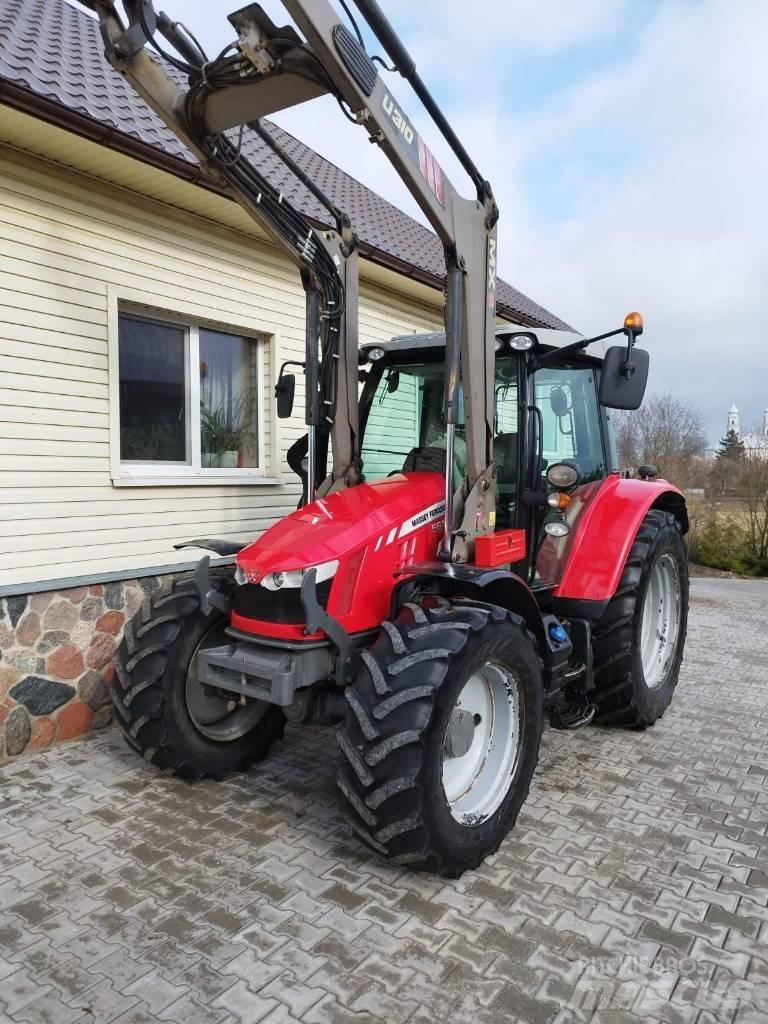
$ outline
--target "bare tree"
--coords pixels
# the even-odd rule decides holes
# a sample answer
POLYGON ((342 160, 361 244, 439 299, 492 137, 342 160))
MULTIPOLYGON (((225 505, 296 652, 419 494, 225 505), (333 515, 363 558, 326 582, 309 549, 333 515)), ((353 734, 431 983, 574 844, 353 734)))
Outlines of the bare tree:
POLYGON ((694 404, 680 400, 669 392, 649 396, 639 410, 628 412, 619 411, 613 414, 620 464, 624 468, 645 463, 656 465, 661 473, 684 485, 688 484, 693 461, 704 453, 707 442, 704 415, 694 404))
POLYGON ((745 510, 745 536, 747 552, 765 572, 768 567, 768 459, 756 454, 750 454, 741 460, 741 470, 738 488, 745 510))
POLYGON ((621 470, 635 467, 642 463, 638 458, 638 447, 633 425, 633 417, 635 413, 623 410, 616 410, 609 413, 614 426, 619 464, 621 470))

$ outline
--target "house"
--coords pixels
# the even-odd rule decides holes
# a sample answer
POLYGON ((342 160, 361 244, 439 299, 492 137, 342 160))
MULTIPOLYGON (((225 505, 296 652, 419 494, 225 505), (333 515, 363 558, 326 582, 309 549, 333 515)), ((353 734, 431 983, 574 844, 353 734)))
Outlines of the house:
MULTIPOLYGON (((106 62, 95 19, 64 0, 5 0, 0 11, 0 749, 3 759, 107 723, 112 656, 125 622, 169 574, 192 568, 201 551, 173 548, 176 541, 210 535, 246 541, 297 504, 298 482, 283 470, 285 448, 304 431, 300 418, 277 422, 271 396, 279 363, 303 353, 304 297, 296 270, 237 206, 207 181, 193 158, 145 107, 106 62)), ((441 323, 442 248, 431 232, 286 133, 273 128, 278 140, 340 206, 349 211, 361 237, 361 339, 367 343, 441 323)), ((308 216, 322 224, 324 210, 255 137, 245 150, 308 216)), ((555 316, 503 282, 499 290, 499 315, 531 326, 565 326, 555 316)))

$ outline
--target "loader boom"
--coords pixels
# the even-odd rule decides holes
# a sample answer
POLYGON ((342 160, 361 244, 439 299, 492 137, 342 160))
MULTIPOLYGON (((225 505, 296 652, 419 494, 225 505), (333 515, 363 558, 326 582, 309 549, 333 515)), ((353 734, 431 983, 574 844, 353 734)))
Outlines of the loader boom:
MULTIPOLYGON (((153 9, 151 0, 125 0, 126 25, 111 0, 88 0, 98 14, 108 59, 199 161, 208 175, 246 210, 298 267, 307 298, 306 337, 306 410, 310 465, 315 463, 318 430, 329 429, 334 462, 319 494, 355 485, 361 478, 358 408, 358 245, 352 224, 277 144, 260 118, 324 94, 331 94, 384 152, 441 239, 446 261, 445 321, 446 329, 445 419, 447 426, 444 561, 470 561, 476 536, 494 530, 497 477, 493 461, 493 389, 496 300, 496 223, 499 215, 491 190, 417 74, 414 64, 375 0, 355 0, 356 5, 403 77, 409 82, 474 184, 475 196, 467 200, 456 191, 353 33, 327 0, 282 0, 299 30, 274 24, 257 3, 229 15, 238 38, 232 52, 209 61, 183 27, 153 9), (330 231, 313 225, 245 158, 229 130, 243 131, 253 129, 326 208, 335 226, 330 231), (453 441, 460 381, 463 386, 467 445, 467 476, 460 491, 454 478, 453 441), (145 48, 159 31, 182 56, 165 58, 189 79, 187 87, 145 48)), ((310 472, 310 501, 316 477, 310 472)))

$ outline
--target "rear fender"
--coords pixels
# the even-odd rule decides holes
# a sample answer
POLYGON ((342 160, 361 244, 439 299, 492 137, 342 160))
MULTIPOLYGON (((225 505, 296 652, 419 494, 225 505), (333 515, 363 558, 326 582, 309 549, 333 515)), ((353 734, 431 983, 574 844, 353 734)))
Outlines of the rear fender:
POLYGON ((571 538, 562 577, 551 595, 560 599, 605 602, 615 594, 627 558, 642 521, 651 508, 660 508, 675 515, 684 534, 688 529, 688 516, 683 493, 665 480, 648 481, 611 476, 606 479, 578 522, 571 538))

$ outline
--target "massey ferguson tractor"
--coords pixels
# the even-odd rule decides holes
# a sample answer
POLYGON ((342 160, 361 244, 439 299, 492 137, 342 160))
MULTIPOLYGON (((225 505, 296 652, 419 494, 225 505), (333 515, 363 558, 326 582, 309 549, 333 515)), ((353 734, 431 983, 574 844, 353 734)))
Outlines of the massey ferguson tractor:
MULTIPOLYGON (((397 864, 456 877, 499 847, 527 796, 538 755, 543 719, 564 730, 594 723, 642 729, 652 725, 669 706, 682 660, 687 618, 686 508, 683 495, 646 465, 633 480, 619 474, 609 410, 638 408, 648 379, 648 353, 636 346, 643 318, 631 312, 621 328, 594 338, 496 321, 497 207, 491 190, 415 70, 413 61, 374 0, 354 2, 397 72, 409 83, 469 178, 475 194, 462 199, 432 156, 365 49, 355 21, 342 20, 328 0, 283 0, 294 25, 277 26, 255 2, 230 16, 234 43, 211 60, 184 26, 155 11, 150 0, 125 0, 123 16, 110 0, 89 0, 97 12, 109 60, 196 157, 209 177, 243 206, 298 268, 306 294, 305 403, 306 439, 294 462, 306 485, 304 503, 245 547, 209 539, 186 544, 235 558, 235 566, 211 568, 208 555, 191 575, 145 605, 125 631, 114 692, 115 711, 128 743, 154 765, 188 779, 220 779, 265 757, 287 722, 337 725, 340 762, 338 783, 352 827, 366 845, 397 864), (382 345, 358 345, 358 243, 349 219, 277 142, 262 117, 329 93, 391 161, 443 243, 446 263, 444 333, 404 336, 382 345), (242 132, 254 131, 326 209, 330 228, 317 228, 242 154, 242 132)), ((290 416, 296 380, 283 366, 276 390, 278 416, 290 416)))

